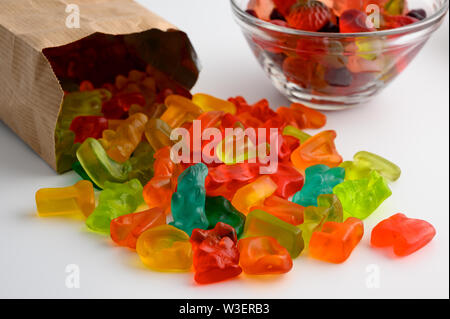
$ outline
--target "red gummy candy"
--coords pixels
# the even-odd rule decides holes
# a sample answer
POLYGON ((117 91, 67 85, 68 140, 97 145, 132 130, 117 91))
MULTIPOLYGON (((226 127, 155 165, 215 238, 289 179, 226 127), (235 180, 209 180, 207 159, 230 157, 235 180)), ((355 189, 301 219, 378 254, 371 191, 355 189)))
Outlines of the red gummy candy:
POLYGON ((83 143, 87 138, 91 137, 97 139, 102 137, 102 132, 108 128, 108 120, 101 116, 78 116, 71 121, 70 130, 75 133, 75 138, 74 143, 83 143))
POLYGON ((356 9, 351 9, 344 11, 341 15, 339 19, 339 25, 341 33, 348 33, 369 32, 377 30, 372 27, 368 26, 367 21, 368 16, 363 12, 356 9))
POLYGON ((194 278, 197 283, 204 284, 222 281, 239 275, 243 271, 239 265, 239 251, 237 247, 237 236, 234 228, 224 223, 220 222, 211 230, 194 229, 191 236, 190 240, 192 244, 193 252, 193 264, 195 271, 195 276, 194 278))
POLYGON ((305 2, 299 2, 293 6, 291 8, 288 15, 287 14, 286 19, 289 25, 294 28, 306 31, 318 31, 324 27, 331 19, 331 15, 330 11, 326 5, 325 6, 322 2, 309 0, 305 2))
POLYGON ((110 224, 110 231, 112 240, 120 246, 126 246, 135 250, 138 237, 145 231, 152 227, 166 224, 166 216, 164 212, 161 208, 156 207, 142 212, 124 215, 112 220, 110 224))
POLYGON ((279 163, 277 172, 269 177, 278 185, 275 194, 285 199, 287 199, 294 194, 300 190, 303 186, 304 182, 304 178, 302 174, 290 164, 284 163, 279 163))
POLYGON ((423 220, 410 218, 406 217, 404 214, 398 213, 380 222, 373 228, 371 236, 371 245, 374 247, 393 247, 394 253, 398 256, 407 256, 420 249, 430 242, 436 234, 435 228, 429 223, 423 220))

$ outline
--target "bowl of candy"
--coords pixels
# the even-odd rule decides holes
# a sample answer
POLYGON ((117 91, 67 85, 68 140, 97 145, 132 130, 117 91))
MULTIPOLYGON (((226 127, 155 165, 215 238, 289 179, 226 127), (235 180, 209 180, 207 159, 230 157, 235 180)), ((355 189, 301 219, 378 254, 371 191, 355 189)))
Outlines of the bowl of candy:
POLYGON ((254 55, 276 88, 292 102, 299 102, 318 109, 335 110, 359 105, 368 101, 401 73, 423 47, 433 32, 439 28, 448 10, 448 0, 258 0, 231 0, 232 10, 254 55))

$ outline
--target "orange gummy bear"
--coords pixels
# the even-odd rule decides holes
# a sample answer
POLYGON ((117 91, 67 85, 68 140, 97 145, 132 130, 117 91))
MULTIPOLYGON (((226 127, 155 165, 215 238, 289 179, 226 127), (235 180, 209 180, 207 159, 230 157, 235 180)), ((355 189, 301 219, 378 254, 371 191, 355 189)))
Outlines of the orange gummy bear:
POLYGON ((337 166, 342 162, 342 158, 337 151, 334 141, 337 136, 335 130, 328 130, 319 133, 313 136, 300 145, 297 149, 292 152, 291 157, 292 162, 296 168, 302 171, 311 166, 321 164, 327 165, 332 168, 337 166))
POLYGON ((328 262, 335 263, 341 263, 345 261, 363 237, 364 231, 363 221, 350 216, 344 223, 332 222, 325 222, 321 231, 317 231, 312 234, 309 245, 309 253, 311 257, 328 262))
POLYGON ((293 263, 290 255, 286 248, 280 245, 274 237, 264 236, 259 237, 250 237, 239 240, 238 247, 240 254, 240 265, 243 271, 248 274, 255 275, 278 274, 286 273, 292 269, 293 263))

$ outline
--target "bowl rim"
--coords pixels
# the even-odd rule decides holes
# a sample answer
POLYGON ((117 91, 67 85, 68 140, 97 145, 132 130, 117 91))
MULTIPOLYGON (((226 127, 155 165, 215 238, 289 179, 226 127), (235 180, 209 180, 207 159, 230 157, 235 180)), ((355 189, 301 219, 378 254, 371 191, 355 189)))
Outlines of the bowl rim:
POLYGON ((386 30, 381 30, 368 32, 350 33, 322 32, 305 31, 276 25, 253 16, 244 11, 236 2, 236 0, 230 0, 231 6, 235 15, 248 24, 252 24, 269 30, 291 35, 318 37, 338 38, 367 37, 372 37, 387 36, 413 32, 424 29, 434 24, 442 19, 447 12, 449 7, 449 0, 443 0, 442 4, 438 10, 431 15, 418 22, 403 26, 398 28, 386 30))

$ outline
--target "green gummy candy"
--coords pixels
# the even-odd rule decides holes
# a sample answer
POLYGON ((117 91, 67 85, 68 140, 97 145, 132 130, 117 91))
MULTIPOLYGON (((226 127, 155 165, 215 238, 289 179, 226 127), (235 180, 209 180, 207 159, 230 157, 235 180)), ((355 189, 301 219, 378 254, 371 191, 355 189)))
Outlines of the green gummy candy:
POLYGON ((353 217, 364 219, 374 212, 384 200, 388 198, 392 193, 388 186, 386 181, 377 171, 372 170, 367 178, 346 181, 334 187, 333 192, 339 199, 341 202, 345 213, 353 217))
POLYGON ((303 143, 311 137, 312 136, 308 134, 297 128, 293 126, 288 125, 283 129, 283 133, 281 134, 294 137, 300 140, 301 143, 303 143))
POLYGON ((92 230, 103 233, 110 234, 110 224, 111 220, 120 216, 132 213, 143 203, 143 188, 139 180, 134 179, 124 183, 115 183, 106 181, 103 190, 100 194, 99 199, 99 203, 91 215, 87 218, 86 223, 87 227, 92 230))
POLYGON ((235 229, 239 239, 242 234, 246 218, 245 215, 240 212, 232 206, 231 202, 222 196, 218 196, 216 197, 206 197, 205 208, 206 216, 208 220, 209 224, 209 229, 213 229, 218 222, 222 222, 231 226, 235 229))
POLYGON ((101 188, 103 189, 106 181, 120 183, 126 182, 129 178, 129 173, 131 169, 131 165, 129 161, 123 163, 119 163, 111 159, 107 154, 100 142, 93 138, 87 138, 78 149, 76 155, 81 165, 90 178, 101 188))

